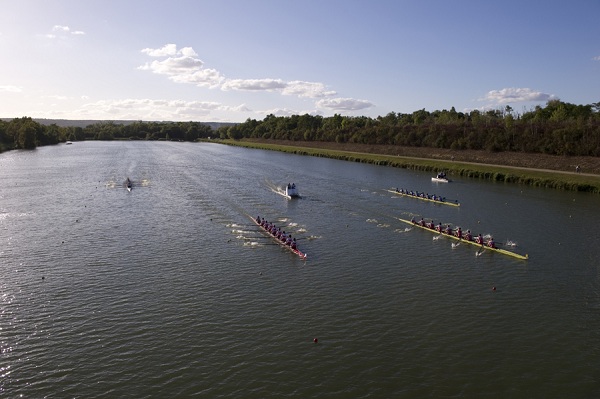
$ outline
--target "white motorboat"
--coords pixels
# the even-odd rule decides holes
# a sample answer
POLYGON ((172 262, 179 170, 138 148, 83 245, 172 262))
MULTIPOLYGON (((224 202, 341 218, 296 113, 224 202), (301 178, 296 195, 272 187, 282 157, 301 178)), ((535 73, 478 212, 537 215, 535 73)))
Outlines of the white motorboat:
POLYGON ((447 183, 450 181, 447 177, 446 173, 444 172, 440 172, 435 176, 437 177, 433 177, 430 179, 434 182, 438 182, 447 183))
POLYGON ((295 183, 291 183, 291 184, 288 183, 285 190, 285 196, 287 196, 289 198, 296 198, 300 197, 296 186, 295 183))

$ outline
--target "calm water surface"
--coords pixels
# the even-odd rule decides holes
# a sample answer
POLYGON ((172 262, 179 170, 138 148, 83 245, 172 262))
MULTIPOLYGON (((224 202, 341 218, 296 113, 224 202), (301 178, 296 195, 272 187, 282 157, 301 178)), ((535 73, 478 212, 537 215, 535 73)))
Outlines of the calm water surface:
POLYGON ((10 398, 218 397, 385 398, 600 398, 600 237, 592 232, 600 219, 599 196, 460 179, 448 184, 432 184, 429 174, 384 167, 211 144, 152 142, 81 142, 0 154, 0 396, 10 398), (488 251, 476 257, 477 247, 461 245, 453 249, 450 241, 396 220, 413 216, 459 225, 476 233, 492 234, 498 243, 517 242, 516 252, 530 254, 527 262, 488 251), (304 262, 263 235, 248 218, 260 214, 294 235, 309 259, 304 262), (462 202, 460 209, 393 195, 384 190, 399 187, 439 194, 462 202), (303 198, 291 201, 276 193, 288 182, 296 182, 303 198), (135 182, 131 193, 123 186, 127 176, 135 182))

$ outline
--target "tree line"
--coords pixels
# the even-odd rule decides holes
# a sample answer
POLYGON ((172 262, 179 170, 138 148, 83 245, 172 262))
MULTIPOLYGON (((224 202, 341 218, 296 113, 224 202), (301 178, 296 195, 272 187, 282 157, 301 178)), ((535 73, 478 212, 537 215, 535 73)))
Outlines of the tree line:
POLYGON ((516 113, 509 105, 502 109, 483 111, 457 112, 453 106, 450 110, 427 111, 423 109, 410 113, 391 113, 375 118, 363 116, 353 117, 336 114, 330 117, 309 114, 280 117, 269 115, 262 120, 248 119, 242 123, 222 126, 214 130, 209 125, 198 122, 145 122, 121 123, 110 121, 91 124, 85 127, 42 125, 28 117, 18 118, 8 121, 0 121, 0 150, 25 149, 67 141, 128 139, 133 140, 161 140, 194 141, 213 137, 234 139, 253 138, 280 140, 371 144, 439 148, 458 150, 485 150, 493 152, 507 151, 577 156, 600 156, 600 102, 587 105, 578 105, 552 100, 543 107, 539 106, 523 114, 516 113))
POLYGON ((99 122, 83 127, 70 126, 64 127, 56 124, 44 125, 39 123, 28 117, 14 119, 8 122, 0 120, 0 150, 19 149, 32 149, 37 146, 55 144, 68 141, 95 140, 116 140, 120 139, 137 140, 161 140, 194 141, 204 138, 208 138, 215 133, 211 126, 198 122, 148 122, 138 121, 131 123, 120 123, 112 121, 99 122))
POLYGON ((575 105, 552 99, 544 107, 538 106, 530 111, 518 115, 509 105, 502 109, 485 111, 457 112, 453 106, 450 110, 438 110, 431 112, 422 109, 409 114, 392 112, 376 118, 342 116, 338 114, 331 117, 325 117, 305 114, 286 117, 267 116, 261 121, 249 119, 239 125, 217 128, 218 137, 231 139, 254 138, 299 141, 314 141, 438 148, 458 150, 486 150, 492 152, 508 151, 559 155, 600 156, 600 102, 588 105, 575 105))

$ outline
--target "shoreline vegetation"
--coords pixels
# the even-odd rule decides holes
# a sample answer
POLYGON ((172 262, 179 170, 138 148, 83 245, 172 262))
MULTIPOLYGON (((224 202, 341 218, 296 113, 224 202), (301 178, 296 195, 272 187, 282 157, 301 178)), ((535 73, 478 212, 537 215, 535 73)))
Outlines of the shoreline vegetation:
POLYGON ((454 108, 429 112, 423 109, 410 113, 391 113, 377 118, 335 115, 328 117, 307 114, 286 116, 267 115, 263 120, 248 119, 241 123, 142 121, 87 121, 42 120, 41 123, 29 117, 16 118, 11 120, 0 118, 0 152, 15 149, 28 149, 70 141, 95 140, 127 140, 206 141, 257 148, 432 172, 444 171, 450 175, 489 180, 501 183, 513 183, 573 191, 600 193, 600 102, 584 105, 566 103, 559 100, 549 100, 545 107, 538 106, 520 114, 508 105, 503 109, 483 111, 457 112, 454 108))
MULTIPOLYGON (((600 176, 597 171, 600 166, 600 159, 593 157, 575 157, 545 156, 541 154, 503 153, 499 154, 482 152, 445 151, 429 148, 410 148, 394 146, 366 146, 319 142, 296 142, 249 139, 205 140, 210 142, 256 149, 270 150, 310 156, 324 157, 347 161, 403 168, 413 170, 436 172, 443 169, 449 176, 458 176, 504 183, 511 183, 571 191, 600 193, 600 176), (576 173, 575 168, 578 161, 592 169, 595 173, 576 173)), ((587 170, 583 167, 582 172, 587 170)))

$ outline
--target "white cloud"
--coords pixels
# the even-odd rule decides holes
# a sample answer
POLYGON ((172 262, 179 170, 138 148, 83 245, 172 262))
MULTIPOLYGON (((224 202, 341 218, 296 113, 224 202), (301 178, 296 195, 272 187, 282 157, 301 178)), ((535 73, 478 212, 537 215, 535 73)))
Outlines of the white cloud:
POLYGON ((70 35, 85 35, 85 32, 80 30, 72 31, 71 30, 69 26, 61 25, 54 25, 51 30, 51 33, 46 34, 43 36, 49 39, 64 38, 65 38, 69 36, 70 35))
POLYGON ((176 46, 175 44, 166 44, 166 45, 159 49, 155 49, 147 48, 141 50, 141 52, 153 57, 173 56, 177 55, 177 51, 176 46))
POLYGON ((56 25, 52 28, 52 31, 57 32, 63 32, 67 33, 71 30, 70 29, 68 26, 56 25))
POLYGON ((328 97, 337 94, 335 91, 330 91, 326 90, 326 86, 324 84, 316 82, 292 81, 287 83, 286 87, 283 89, 282 94, 289 95, 297 95, 298 97, 317 98, 328 97))
MULTIPOLYGON (((302 98, 321 99, 316 103, 316 107, 337 111, 354 111, 373 107, 372 103, 368 101, 349 98, 329 98, 337 94, 334 90, 329 90, 325 84, 318 82, 311 82, 299 80, 289 81, 273 78, 237 79, 226 78, 216 69, 204 68, 204 62, 198 58, 197 53, 190 47, 185 47, 179 50, 175 44, 167 44, 158 49, 146 48, 140 51, 152 57, 159 57, 163 60, 155 60, 138 67, 138 69, 168 76, 172 82, 193 84, 205 87, 218 88, 225 91, 275 92, 284 95, 302 98)), ((276 109, 277 114, 282 115, 292 111, 285 109, 276 109)))
POLYGON ((142 52, 154 57, 168 57, 161 61, 155 60, 137 68, 141 70, 148 70, 157 74, 167 75, 170 80, 179 83, 187 83, 207 87, 214 87, 219 86, 224 79, 218 71, 214 69, 207 69, 203 68, 204 62, 198 58, 196 52, 190 47, 185 47, 178 51, 175 44, 168 44, 159 49, 153 49, 147 48, 142 50, 142 52))
POLYGON ((332 98, 328 99, 322 99, 317 101, 316 105, 320 108, 326 109, 334 111, 354 111, 369 108, 375 105, 370 102, 365 100, 361 100, 349 98, 332 98))
POLYGON ((224 90, 233 90, 256 91, 272 91, 284 89, 286 87, 286 83, 279 79, 227 79, 221 87, 223 91, 224 90))
POLYGON ((595 56, 597 57, 593 57, 592 60, 596 61, 600 61, 600 56, 595 56))
POLYGON ((272 109, 264 111, 258 112, 261 114, 267 115, 271 115, 271 114, 276 116, 283 117, 295 115, 299 114, 296 111, 285 108, 274 108, 276 109, 272 109))
POLYGON ((172 120, 176 121, 195 120, 209 116, 213 112, 217 111, 230 112, 240 112, 249 111, 244 104, 233 107, 216 102, 191 101, 175 100, 131 99, 124 99, 122 100, 104 100, 86 104, 81 109, 77 111, 78 117, 82 118, 105 119, 119 119, 124 120, 128 119, 157 120, 172 120))
POLYGON ((20 87, 8 85, 0 85, 0 92, 22 92, 22 90, 20 87))
POLYGON ((482 100, 491 101, 498 104, 503 104, 513 102, 541 102, 550 100, 555 98, 555 95, 544 93, 527 88, 506 88, 499 90, 493 90, 488 92, 482 100))
POLYGON ((221 86, 221 90, 256 91, 260 91, 279 92, 284 95, 296 96, 302 98, 321 98, 335 95, 336 91, 328 91, 324 84, 317 82, 295 81, 286 82, 280 79, 270 79, 226 79, 221 86))

